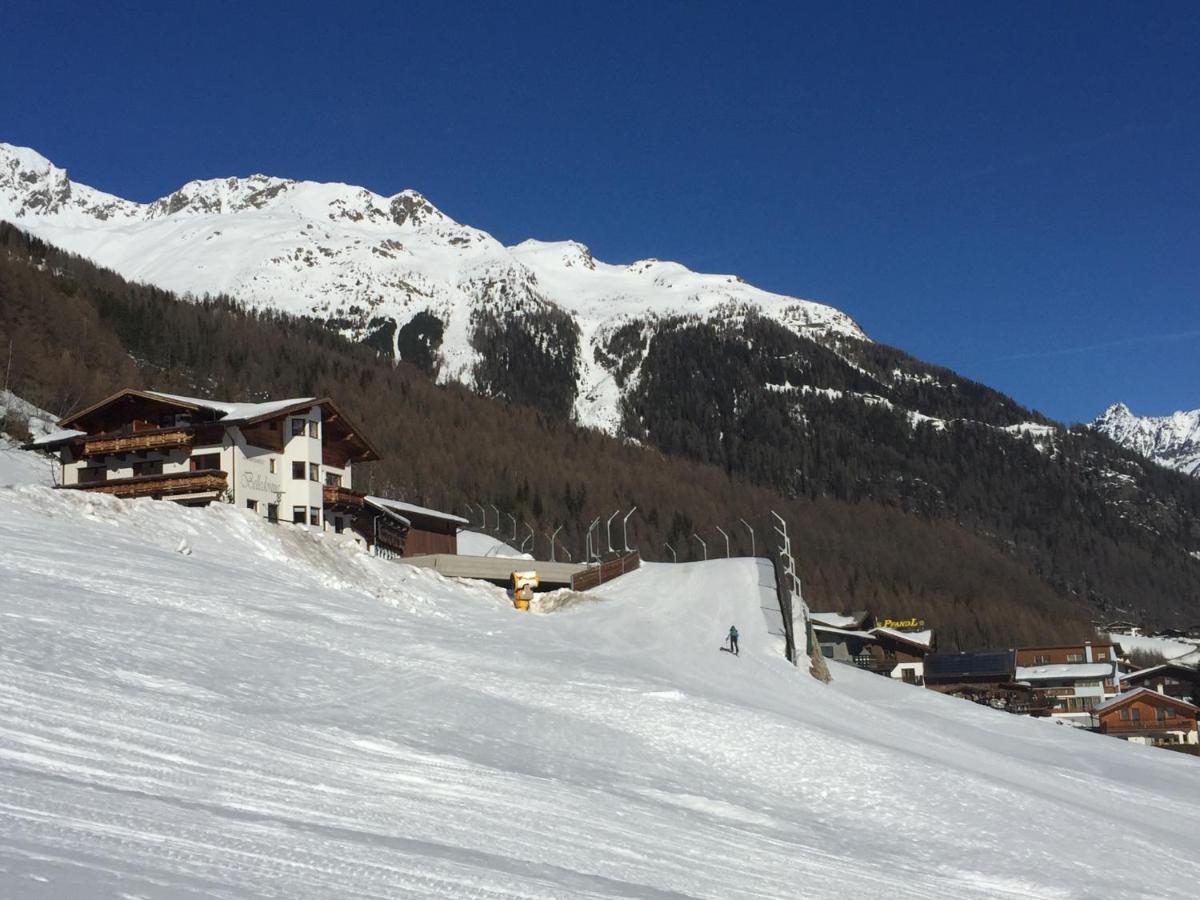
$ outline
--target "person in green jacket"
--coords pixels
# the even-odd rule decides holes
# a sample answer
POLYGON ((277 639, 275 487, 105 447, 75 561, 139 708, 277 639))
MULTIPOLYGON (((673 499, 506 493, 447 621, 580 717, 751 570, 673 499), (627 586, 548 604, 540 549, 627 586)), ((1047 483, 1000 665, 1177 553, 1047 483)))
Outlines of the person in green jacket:
POLYGON ((731 652, 735 655, 738 655, 739 651, 738 644, 738 632, 735 626, 731 625, 729 630, 728 637, 731 652))

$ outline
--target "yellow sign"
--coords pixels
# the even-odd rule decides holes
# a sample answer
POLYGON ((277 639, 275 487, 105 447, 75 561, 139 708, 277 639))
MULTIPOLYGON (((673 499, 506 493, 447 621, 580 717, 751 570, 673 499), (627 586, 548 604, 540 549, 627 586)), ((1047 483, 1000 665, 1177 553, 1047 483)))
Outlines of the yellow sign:
POLYGON ((925 620, 916 618, 900 619, 894 619, 886 618, 878 625, 881 627, 896 630, 921 630, 925 628, 925 620))

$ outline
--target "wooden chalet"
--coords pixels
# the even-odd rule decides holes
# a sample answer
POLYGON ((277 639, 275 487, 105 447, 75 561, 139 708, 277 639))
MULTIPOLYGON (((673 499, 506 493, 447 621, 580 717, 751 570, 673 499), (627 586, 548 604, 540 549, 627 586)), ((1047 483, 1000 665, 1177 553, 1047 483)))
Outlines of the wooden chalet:
POLYGON ((1198 744, 1197 717, 1200 713, 1200 707, 1188 702, 1162 694, 1148 688, 1140 687, 1123 693, 1096 707, 1093 711, 1095 727, 1100 733, 1139 743, 1158 745, 1165 744, 1198 744))
POLYGON ((1193 703, 1200 703, 1200 669, 1175 663, 1167 662, 1121 676, 1121 685, 1128 689, 1137 688, 1147 688, 1169 697, 1193 703))
MULTIPOLYGON (((924 628, 903 630, 891 627, 873 626, 874 619, 868 611, 856 611, 849 613, 809 613, 809 620, 822 653, 827 659, 854 665, 860 668, 915 684, 923 684, 925 658, 936 648, 933 631, 924 628)), ((918 626, 917 620, 906 620, 895 624, 918 626)))

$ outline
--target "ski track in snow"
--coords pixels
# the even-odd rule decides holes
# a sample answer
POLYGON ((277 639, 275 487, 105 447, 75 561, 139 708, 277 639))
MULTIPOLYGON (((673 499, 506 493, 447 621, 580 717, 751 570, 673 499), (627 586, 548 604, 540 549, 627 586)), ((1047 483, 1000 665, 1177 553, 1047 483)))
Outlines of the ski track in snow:
POLYGON ((840 666, 830 687, 787 665, 759 612, 758 569, 751 560, 648 566, 556 614, 517 614, 499 590, 368 557, 343 538, 267 524, 229 505, 200 510, 21 486, 0 489, 0 895, 31 898, 436 897, 521 898, 582 897, 1192 897, 1200 838, 1200 766, 1198 760, 992 711, 840 666), (716 650, 731 622, 741 630, 743 653, 737 660, 716 650))

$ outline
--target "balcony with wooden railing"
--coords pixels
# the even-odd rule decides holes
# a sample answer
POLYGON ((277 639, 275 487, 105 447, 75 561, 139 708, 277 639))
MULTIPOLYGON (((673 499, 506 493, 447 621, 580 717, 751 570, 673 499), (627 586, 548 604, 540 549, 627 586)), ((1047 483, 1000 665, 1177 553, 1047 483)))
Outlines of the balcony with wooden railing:
POLYGON ((84 456, 90 456, 120 454, 129 452, 170 449, 191 446, 194 435, 189 431, 176 428, 138 432, 124 435, 104 435, 86 439, 84 443, 84 456))
POLYGON ((214 500, 225 491, 227 486, 226 472, 211 469, 168 474, 158 474, 66 485, 61 487, 96 493, 104 493, 128 499, 145 497, 156 498, 185 495, 210 496, 214 500))
POLYGON ((365 493, 334 485, 324 485, 323 490, 323 503, 326 508, 350 511, 360 510, 364 503, 365 493))
POLYGON ((1165 719, 1147 718, 1138 720, 1106 719, 1102 722, 1101 729, 1104 733, 1115 734, 1138 732, 1192 731, 1197 729, 1197 719, 1178 716, 1165 719))

